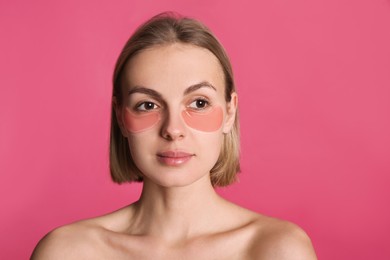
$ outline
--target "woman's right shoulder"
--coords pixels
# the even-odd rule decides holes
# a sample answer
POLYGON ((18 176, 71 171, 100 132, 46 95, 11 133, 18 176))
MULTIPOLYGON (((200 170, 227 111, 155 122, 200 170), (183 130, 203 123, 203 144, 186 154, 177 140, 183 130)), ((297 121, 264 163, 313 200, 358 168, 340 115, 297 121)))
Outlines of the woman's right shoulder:
POLYGON ((124 224, 127 223, 128 219, 132 212, 131 207, 128 206, 105 215, 98 217, 80 221, 57 228, 50 232, 41 239, 34 250, 31 257, 32 260, 59 259, 96 259, 101 258, 102 253, 98 251, 105 249, 107 244, 109 235, 114 233, 122 229, 124 224))
POLYGON ((87 221, 82 221, 67 225, 57 228, 50 232, 41 239, 34 250, 31 257, 32 260, 59 259, 80 259, 89 258, 96 253, 97 244, 101 243, 102 238, 103 228, 87 221))

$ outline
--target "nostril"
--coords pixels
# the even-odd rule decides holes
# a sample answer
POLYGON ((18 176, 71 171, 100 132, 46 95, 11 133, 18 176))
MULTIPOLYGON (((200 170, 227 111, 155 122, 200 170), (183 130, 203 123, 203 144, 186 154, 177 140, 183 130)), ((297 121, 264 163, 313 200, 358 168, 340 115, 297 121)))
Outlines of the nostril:
POLYGON ((183 132, 184 131, 180 131, 176 129, 174 130, 167 129, 166 131, 163 131, 162 135, 165 139, 170 140, 175 140, 183 138, 185 136, 183 132))
POLYGON ((183 118, 178 117, 174 118, 170 117, 171 118, 166 118, 163 124, 162 125, 161 133, 162 137, 168 140, 174 140, 179 139, 185 137, 186 131, 185 125, 182 119, 183 118))

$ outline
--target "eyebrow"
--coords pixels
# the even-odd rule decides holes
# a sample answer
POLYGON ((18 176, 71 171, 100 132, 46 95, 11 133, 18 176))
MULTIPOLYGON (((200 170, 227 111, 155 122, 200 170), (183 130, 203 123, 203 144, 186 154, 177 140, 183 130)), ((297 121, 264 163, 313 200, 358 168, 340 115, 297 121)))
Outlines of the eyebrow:
POLYGON ((206 81, 205 81, 192 85, 189 87, 184 91, 184 95, 188 95, 188 94, 197 90, 203 87, 207 87, 212 89, 216 91, 217 91, 215 87, 210 83, 206 81))
MULTIPOLYGON (((158 92, 152 89, 142 86, 134 86, 128 91, 128 95, 130 95, 136 93, 141 93, 154 97, 158 99, 163 99, 162 95, 158 92)), ((201 88, 206 87, 214 90, 217 91, 215 87, 210 83, 206 81, 203 81, 201 82, 190 86, 184 91, 184 95, 187 95, 201 88)))
POLYGON ((157 99, 163 99, 161 94, 158 92, 152 89, 141 86, 135 86, 128 91, 128 95, 130 95, 136 93, 142 93, 153 97, 157 99))

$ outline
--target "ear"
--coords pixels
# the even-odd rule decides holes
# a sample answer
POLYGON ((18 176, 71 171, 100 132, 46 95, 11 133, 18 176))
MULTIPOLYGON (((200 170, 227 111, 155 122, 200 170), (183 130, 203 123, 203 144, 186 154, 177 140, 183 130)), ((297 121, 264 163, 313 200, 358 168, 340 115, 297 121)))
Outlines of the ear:
POLYGON ((224 126, 223 127, 223 133, 226 134, 230 132, 234 124, 236 118, 236 114, 238 102, 238 97, 236 92, 234 92, 231 94, 231 98, 230 102, 227 103, 227 113, 224 126))
POLYGON ((123 108, 119 105, 116 97, 114 95, 112 98, 112 105, 115 112, 116 119, 119 127, 123 136, 126 137, 127 137, 127 132, 125 126, 124 128, 123 119, 123 108))

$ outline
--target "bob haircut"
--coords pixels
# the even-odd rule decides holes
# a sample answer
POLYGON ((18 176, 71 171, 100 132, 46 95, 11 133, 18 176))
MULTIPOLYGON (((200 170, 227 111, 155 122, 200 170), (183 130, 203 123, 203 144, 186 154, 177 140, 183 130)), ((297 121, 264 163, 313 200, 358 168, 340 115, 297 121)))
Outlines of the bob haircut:
MULTIPOLYGON (((113 99, 116 99, 116 105, 119 109, 123 109, 123 88, 121 85, 121 78, 124 66, 131 58, 144 50, 158 46, 179 43, 189 44, 209 50, 216 56, 220 63, 224 73, 225 87, 225 99, 228 103, 231 99, 231 94, 236 91, 233 76, 232 68, 228 57, 223 47, 209 29, 200 22, 196 20, 181 16, 175 13, 165 12, 153 17, 138 28, 126 43, 118 58, 115 68, 113 78, 113 99)), ((123 136, 117 121, 115 106, 113 102, 111 117, 110 150, 110 169, 112 180, 117 183, 130 182, 135 181, 140 183, 143 179, 143 174, 137 167, 132 158, 127 139, 123 136)), ((210 171, 211 182, 213 186, 226 186, 232 183, 236 180, 236 174, 240 171, 239 156, 239 135, 238 112, 233 127, 229 133, 225 134, 219 157, 216 163, 210 171)))

